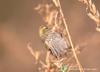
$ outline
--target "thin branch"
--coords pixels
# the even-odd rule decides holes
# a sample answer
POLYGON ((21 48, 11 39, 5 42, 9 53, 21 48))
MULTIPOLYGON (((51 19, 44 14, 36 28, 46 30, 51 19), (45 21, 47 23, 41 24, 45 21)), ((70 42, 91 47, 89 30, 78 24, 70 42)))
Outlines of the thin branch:
POLYGON ((56 3, 55 4, 59 3, 58 4, 58 7, 62 17, 64 24, 64 25, 66 29, 66 31, 68 35, 69 41, 71 45, 74 56, 77 63, 79 67, 80 71, 80 72, 84 72, 83 68, 82 67, 82 66, 79 61, 76 53, 74 47, 71 37, 68 27, 68 26, 64 17, 64 16, 61 5, 59 0, 55 0, 58 2, 56 3))
POLYGON ((100 14, 92 0, 78 0, 81 2, 86 5, 86 10, 87 14, 89 17, 90 18, 95 22, 97 26, 96 29, 96 30, 100 32, 100 14))

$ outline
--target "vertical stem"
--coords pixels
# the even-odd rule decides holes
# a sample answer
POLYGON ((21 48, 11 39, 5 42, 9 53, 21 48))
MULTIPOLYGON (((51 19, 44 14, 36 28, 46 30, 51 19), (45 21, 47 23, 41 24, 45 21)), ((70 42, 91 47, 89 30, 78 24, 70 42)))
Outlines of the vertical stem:
POLYGON ((64 16, 61 6, 60 1, 58 0, 59 5, 58 3, 59 7, 59 9, 64 23, 64 25, 66 29, 67 34, 68 34, 69 41, 71 45, 74 56, 77 63, 79 67, 80 71, 80 72, 84 72, 83 68, 79 61, 76 53, 74 47, 71 37, 68 27, 68 26, 64 17, 64 16))

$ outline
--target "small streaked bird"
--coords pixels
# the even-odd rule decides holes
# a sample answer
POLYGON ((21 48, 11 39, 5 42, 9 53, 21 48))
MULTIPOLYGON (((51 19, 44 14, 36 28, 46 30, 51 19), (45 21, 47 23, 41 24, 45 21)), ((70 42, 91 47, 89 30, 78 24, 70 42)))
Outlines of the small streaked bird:
POLYGON ((46 46, 47 49, 50 50, 51 54, 57 58, 59 58, 66 54, 67 52, 67 50, 70 46, 68 42, 68 41, 65 40, 60 33, 56 32, 51 29, 49 29, 49 28, 44 26, 40 26, 39 34, 42 40, 46 46))

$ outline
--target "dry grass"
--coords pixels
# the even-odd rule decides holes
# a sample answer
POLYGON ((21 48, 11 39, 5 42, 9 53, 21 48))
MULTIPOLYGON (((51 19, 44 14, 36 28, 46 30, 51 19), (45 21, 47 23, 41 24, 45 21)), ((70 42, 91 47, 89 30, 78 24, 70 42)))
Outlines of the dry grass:
MULTIPOLYGON (((45 25, 49 28, 50 28, 54 31, 56 31, 62 34, 65 39, 68 39, 72 49, 70 50, 72 51, 69 51, 67 56, 60 59, 57 59, 52 56, 48 50, 47 52, 45 62, 44 62, 39 59, 40 55, 40 53, 38 52, 33 51, 31 47, 28 44, 28 48, 30 52, 33 56, 35 59, 37 63, 37 60, 39 64, 40 63, 42 65, 40 69, 39 67, 39 72, 61 72, 59 71, 64 72, 70 72, 71 70, 74 71, 71 67, 72 67, 76 66, 77 68, 77 70, 81 71, 79 72, 84 72, 84 70, 81 64, 80 63, 79 58, 78 60, 77 54, 79 54, 80 53, 79 48, 75 47, 72 41, 72 40, 69 29, 68 30, 68 25, 65 19, 61 5, 59 0, 52 0, 49 2, 48 0, 45 2, 44 0, 44 2, 39 4, 35 9, 43 18, 44 22, 46 23, 45 25)), ((99 13, 94 4, 91 0, 78 0, 87 5, 86 12, 87 10, 87 15, 93 20, 96 22, 97 26, 97 30, 100 31, 99 29, 100 25, 100 18, 99 13)))
POLYGON ((100 32, 100 14, 92 0, 78 0, 81 2, 86 5, 86 10, 87 14, 89 17, 90 18, 95 22, 96 22, 97 28, 96 26, 96 30, 100 32))

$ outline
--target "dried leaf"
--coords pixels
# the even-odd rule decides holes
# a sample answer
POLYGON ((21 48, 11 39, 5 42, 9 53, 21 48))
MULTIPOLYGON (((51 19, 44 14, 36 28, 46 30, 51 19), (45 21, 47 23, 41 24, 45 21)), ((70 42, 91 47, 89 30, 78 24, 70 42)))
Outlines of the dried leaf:
POLYGON ((96 22, 100 21, 93 15, 94 14, 89 13, 87 15, 93 20, 96 22))

